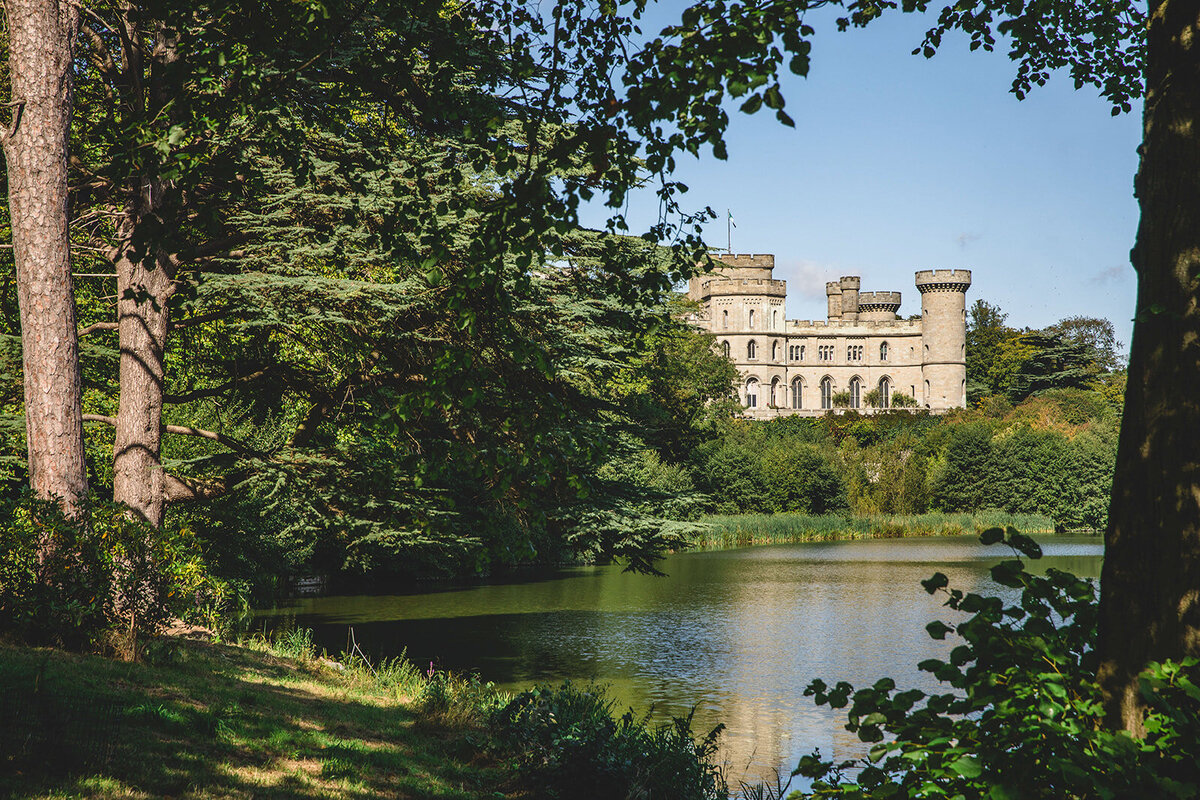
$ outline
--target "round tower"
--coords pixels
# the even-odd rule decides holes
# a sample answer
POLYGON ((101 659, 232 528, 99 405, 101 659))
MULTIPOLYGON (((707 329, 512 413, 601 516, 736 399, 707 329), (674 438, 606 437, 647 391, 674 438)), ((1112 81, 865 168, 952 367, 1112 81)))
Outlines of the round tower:
POLYGON ((861 278, 857 276, 846 276, 841 278, 839 282, 842 299, 842 319, 849 321, 857 321, 859 317, 859 291, 861 284, 861 278))
POLYGON ((915 282, 922 299, 922 340, 923 346, 922 371, 924 386, 918 401, 932 410, 941 411, 966 406, 966 371, 965 350, 966 326, 965 295, 971 284, 971 271, 960 270, 925 270, 916 272, 915 282))
POLYGON ((883 322, 888 321, 895 321, 901 304, 901 292, 860 292, 859 297, 859 320, 883 322))
POLYGON ((826 283, 826 288, 828 307, 827 318, 830 320, 840 319, 842 315, 842 300, 840 283, 836 281, 831 281, 826 283))

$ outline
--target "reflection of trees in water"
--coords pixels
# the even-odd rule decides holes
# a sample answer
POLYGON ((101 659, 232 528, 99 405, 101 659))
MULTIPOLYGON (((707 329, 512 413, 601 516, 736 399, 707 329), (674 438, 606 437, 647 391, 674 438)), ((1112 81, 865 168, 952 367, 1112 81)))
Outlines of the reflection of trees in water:
MULTIPOLYGON (((629 706, 663 721, 697 708, 693 728, 699 735, 724 722, 723 754, 731 777, 773 778, 776 769, 788 774, 799 758, 817 748, 840 759, 863 753, 867 747, 844 729, 845 713, 816 708, 802 691, 814 677, 866 686, 888 675, 902 688, 939 689, 932 677, 915 669, 921 659, 946 656, 954 642, 930 640, 924 626, 933 619, 953 620, 940 597, 928 596, 918 583, 938 570, 946 573, 955 589, 995 593, 976 542, 963 540, 896 540, 773 547, 680 556, 666 562, 669 579, 623 574, 618 568, 585 571, 560 579, 387 598, 328 598, 308 600, 294 608, 305 625, 304 612, 354 622, 359 642, 375 654, 395 656, 403 646, 419 664, 429 660, 455 670, 476 670, 510 690, 535 682, 596 681, 608 685, 620 711, 629 706)), ((1045 559, 1036 569, 1052 566, 1082 574, 1098 575, 1099 557, 1074 555, 1045 559)), ((336 650, 344 642, 346 621, 327 625, 336 650)), ((1094 540, 1064 540, 1094 546, 1094 540)))

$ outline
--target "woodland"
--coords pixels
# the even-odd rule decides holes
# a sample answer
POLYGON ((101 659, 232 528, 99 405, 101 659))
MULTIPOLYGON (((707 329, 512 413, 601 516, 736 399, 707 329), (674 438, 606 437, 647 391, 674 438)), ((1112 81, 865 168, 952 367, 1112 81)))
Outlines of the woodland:
MULTIPOLYGON (((926 0, 699 0, 661 33, 640 30, 645 3, 375 2, 75 4, 59 0, 5 0, 9 120, 2 134, 12 266, 0 292, 0 469, 4 484, 0 610, 11 636, 85 647, 115 628, 145 636, 179 613, 218 614, 256 587, 314 568, 385 576, 475 572, 535 561, 617 561, 650 572, 662 552, 685 545, 697 515, 723 501, 737 509, 1005 507, 1031 503, 1062 526, 1104 528, 1106 552, 1101 588, 1003 565, 996 579, 1024 590, 1021 608, 928 583, 972 619, 956 627, 967 648, 932 671, 968 694, 967 704, 893 690, 809 687, 818 702, 845 707, 864 742, 895 734, 858 773, 816 760, 805 766, 825 795, 895 797, 931 781, 963 796, 1018 797, 991 776, 1030 743, 1075 735, 1076 747, 1046 750, 1037 762, 1085 797, 1089 771, 1110 762, 1131 765, 1101 796, 1139 796, 1147 779, 1187 797, 1197 721, 1195 669, 1200 618, 1200 494, 1197 490, 1200 185, 1200 13, 1189 3, 964 0, 941 9, 916 51, 932 58, 946 39, 990 51, 1001 36, 1016 69, 1013 90, 1020 98, 1055 75, 1098 90, 1118 115, 1143 105, 1144 135, 1136 187, 1142 217, 1132 256, 1140 290, 1127 374, 1102 320, 1064 320, 1047 331, 1010 332, 999 309, 976 303, 971 316, 970 411, 942 421, 907 412, 747 427, 727 400, 733 368, 681 322, 672 287, 709 263, 699 231, 711 210, 690 210, 673 170, 678 158, 723 157, 730 113, 767 113, 792 126, 779 75, 807 73, 814 27, 805 13, 829 6, 843 32, 889 14, 931 11, 926 0), (778 451, 819 485, 733 487, 778 451), (630 231, 621 209, 633 189, 657 192, 662 213, 648 231, 630 231), (609 209, 601 231, 578 224, 585 202, 609 209), (906 474, 880 481, 884 461, 906 474), (1041 671, 1039 648, 1061 677, 1041 671)), ((1037 546, 1014 531, 991 531, 1029 557, 1037 546)))

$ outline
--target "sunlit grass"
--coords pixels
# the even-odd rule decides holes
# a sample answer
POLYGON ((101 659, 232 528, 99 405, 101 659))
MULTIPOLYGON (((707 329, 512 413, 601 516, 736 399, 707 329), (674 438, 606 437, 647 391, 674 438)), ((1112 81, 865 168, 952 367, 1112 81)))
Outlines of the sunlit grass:
POLYGON ((473 679, 424 672, 402 658, 374 666, 359 658, 318 656, 306 633, 288 634, 276 644, 259 639, 235 646, 176 641, 163 646, 150 664, 129 664, 57 651, 0 646, 0 796, 8 798, 75 797, 95 798, 210 797, 298 798, 447 798, 505 797, 512 794, 511 773, 489 750, 485 721, 491 708, 510 699, 473 679))
POLYGON ((704 519, 702 529, 694 535, 693 546, 698 549, 714 549, 757 545, 823 541, 975 534, 988 528, 1011 526, 1025 533, 1049 533, 1054 531, 1053 519, 1039 515, 1013 514, 997 511, 985 511, 974 513, 946 513, 934 512, 916 515, 876 515, 872 516, 781 514, 714 515, 704 519))

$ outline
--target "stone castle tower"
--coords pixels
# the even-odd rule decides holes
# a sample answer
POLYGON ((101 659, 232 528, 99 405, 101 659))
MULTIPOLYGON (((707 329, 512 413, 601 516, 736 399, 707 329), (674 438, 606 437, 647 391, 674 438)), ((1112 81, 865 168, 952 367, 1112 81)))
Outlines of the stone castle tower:
POLYGON ((774 255, 717 255, 723 266, 708 274, 690 279, 688 297, 702 306, 696 323, 714 334, 722 350, 734 361, 742 375, 738 391, 749 417, 764 418, 788 414, 818 415, 833 407, 833 396, 848 393, 851 409, 890 408, 897 393, 914 397, 918 407, 940 412, 965 405, 966 292, 972 283, 970 270, 918 270, 915 281, 922 298, 921 319, 905 320, 898 317, 902 294, 893 291, 861 292, 861 278, 852 275, 827 284, 827 320, 786 320, 785 315, 786 281, 773 279, 774 255))

